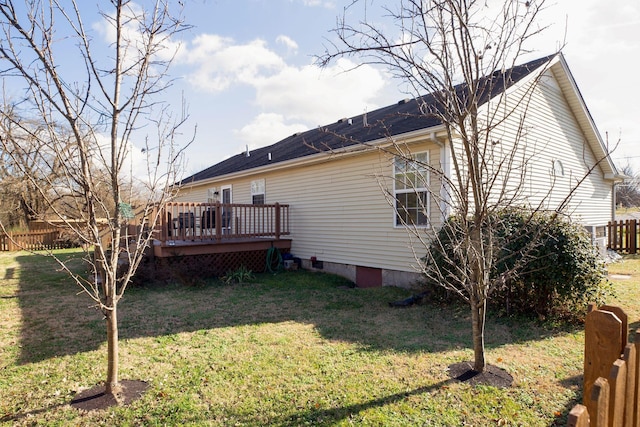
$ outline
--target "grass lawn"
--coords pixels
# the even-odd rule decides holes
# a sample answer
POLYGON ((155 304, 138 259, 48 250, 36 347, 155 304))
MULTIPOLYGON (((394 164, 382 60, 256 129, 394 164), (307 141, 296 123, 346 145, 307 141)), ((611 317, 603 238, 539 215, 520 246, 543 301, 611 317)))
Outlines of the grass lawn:
MULTIPOLYGON (((191 425, 252 426, 347 425, 396 426, 522 425, 527 426, 565 425, 567 412, 581 397, 583 335, 581 327, 554 328, 523 319, 487 319, 487 361, 508 370, 516 380, 513 388, 474 387, 451 380, 446 369, 452 363, 472 359, 469 315, 465 306, 447 307, 426 304, 405 309, 390 309, 386 303, 409 296, 407 291, 393 288, 363 289, 346 288, 344 280, 330 275, 296 272, 257 276, 255 283, 235 285, 212 282, 200 287, 163 286, 150 289, 130 289, 120 305, 121 378, 148 381, 149 391, 130 406, 83 413, 67 405, 75 394, 104 380, 106 373, 105 327, 101 315, 49 259, 29 255, 1 253, 0 258, 0 425, 191 425)), ((635 329, 640 318, 640 257, 610 267, 613 273, 632 276, 615 280, 619 304, 626 310, 635 329)), ((69 250, 58 252, 73 259, 80 253, 69 250)))

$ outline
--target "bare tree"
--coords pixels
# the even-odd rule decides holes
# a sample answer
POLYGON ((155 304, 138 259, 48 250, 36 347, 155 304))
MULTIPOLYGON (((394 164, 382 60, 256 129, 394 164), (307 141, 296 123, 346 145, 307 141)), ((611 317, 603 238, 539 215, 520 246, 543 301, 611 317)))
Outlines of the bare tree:
POLYGON ((626 208, 635 207, 640 207, 640 173, 637 173, 629 163, 622 168, 621 172, 627 177, 624 182, 616 186, 616 200, 618 205, 626 208))
POLYGON ((61 168, 59 161, 47 149, 41 138, 46 134, 46 124, 19 118, 15 114, 16 109, 14 105, 6 104, 3 108, 3 118, 0 122, 0 138, 2 142, 2 148, 0 166, 0 195, 3 207, 2 218, 3 223, 11 227, 25 227, 30 221, 43 217, 48 209, 44 199, 37 188, 42 188, 45 193, 51 194, 51 184, 57 181, 61 168), (13 126, 15 122, 21 122, 21 127, 13 126))
MULTIPOLYGON (((531 205, 524 188, 530 174, 529 161, 546 147, 528 145, 526 118, 535 83, 514 94, 505 90, 518 78, 516 65, 526 53, 529 40, 545 29, 536 25, 536 19, 545 6, 545 0, 488 2, 479 0, 403 0, 394 6, 383 7, 384 14, 376 15, 372 7, 375 2, 354 0, 346 9, 335 30, 336 39, 319 60, 323 65, 343 56, 357 56, 366 63, 384 66, 402 82, 420 105, 422 117, 437 119, 445 136, 438 141, 450 154, 450 173, 445 173, 442 167, 414 157, 407 145, 393 144, 392 151, 401 164, 395 168, 405 172, 393 178, 415 194, 426 189, 441 208, 443 217, 453 217, 445 225, 454 250, 447 262, 449 269, 429 268, 435 261, 428 249, 432 243, 443 245, 436 231, 416 227, 416 216, 427 214, 429 200, 418 197, 417 209, 408 209, 382 184, 390 203, 397 208, 397 222, 406 226, 412 236, 414 254, 425 275, 466 300, 470 304, 474 355, 473 370, 483 372, 486 366, 484 347, 487 301, 492 291, 509 279, 527 259, 527 251, 521 252, 511 268, 500 276, 491 275, 497 262, 502 262, 497 253, 495 214, 505 207, 531 205), (357 23, 348 22, 358 5, 363 6, 363 18, 357 23), (429 182, 428 176, 436 177, 437 185, 429 182), (487 108, 489 101, 502 108, 487 108), (505 133, 504 126, 508 121, 511 129, 505 133)), ((533 211, 549 208, 552 197, 551 190, 534 202, 533 211)), ((552 207, 558 215, 566 211, 572 190, 552 207)), ((572 177, 576 188, 585 177, 572 177)), ((535 66, 549 66, 550 57, 535 66)), ((585 176, 597 165, 589 164, 585 176)))
POLYGON ((108 353, 106 392, 117 397, 120 390, 118 348, 118 305, 152 238, 152 232, 129 236, 125 228, 131 201, 131 189, 137 186, 130 165, 132 152, 144 147, 148 157, 148 174, 139 182, 146 186, 145 198, 136 209, 137 216, 149 222, 140 225, 154 224, 161 209, 172 197, 171 186, 176 181, 182 150, 178 143, 181 136, 179 129, 187 118, 183 105, 178 116, 171 115, 167 104, 158 98, 172 85, 167 71, 177 50, 175 36, 186 28, 179 11, 174 15, 169 1, 161 0, 139 3, 128 0, 113 0, 99 4, 102 9, 72 0, 27 0, 22 2, 0 1, 0 74, 5 82, 22 89, 19 115, 9 115, 3 110, 3 119, 11 123, 15 131, 38 142, 39 151, 22 155, 8 138, 2 138, 3 148, 47 205, 46 221, 54 218, 94 251, 84 254, 94 273, 87 277, 70 270, 62 259, 57 260, 106 318, 108 353), (88 30, 99 25, 110 38, 110 44, 101 43, 102 37, 88 30), (28 121, 44 124, 44 128, 34 133, 28 121), (87 16, 96 17, 99 22, 87 27, 85 22, 87 16), (49 177, 54 162, 59 168, 55 180, 49 177))

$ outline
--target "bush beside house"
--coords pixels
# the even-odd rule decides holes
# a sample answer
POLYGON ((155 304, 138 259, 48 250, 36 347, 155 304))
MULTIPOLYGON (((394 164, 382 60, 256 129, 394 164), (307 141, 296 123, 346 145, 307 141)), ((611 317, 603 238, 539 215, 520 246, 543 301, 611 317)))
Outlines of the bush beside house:
MULTIPOLYGON (((484 227, 496 227, 495 254, 493 277, 497 279, 502 276, 505 280, 498 280, 489 298, 491 307, 505 314, 520 314, 544 317, 548 316, 577 318, 584 315, 587 303, 595 302, 600 305, 611 292, 604 263, 599 257, 586 230, 581 226, 549 213, 534 212, 524 209, 505 209, 489 217, 484 227)), ((427 276, 436 269, 445 272, 444 277, 452 278, 455 273, 455 263, 464 262, 454 251, 454 245, 460 240, 454 218, 450 218, 438 233, 438 238, 430 246, 434 262, 427 266, 427 276)), ((427 285, 439 298, 451 298, 442 285, 427 279, 427 285)))

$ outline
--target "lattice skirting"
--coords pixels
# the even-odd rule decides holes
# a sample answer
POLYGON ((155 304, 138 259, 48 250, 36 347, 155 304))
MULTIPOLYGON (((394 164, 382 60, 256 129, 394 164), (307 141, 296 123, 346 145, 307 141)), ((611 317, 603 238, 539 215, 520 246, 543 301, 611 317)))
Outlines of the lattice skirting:
POLYGON ((267 250, 254 250, 250 251, 209 254, 176 256, 163 258, 157 257, 145 257, 141 263, 134 278, 133 283, 141 283, 153 281, 167 281, 174 280, 187 284, 203 279, 222 276, 243 266, 255 273, 265 272, 266 268, 266 262, 267 250))

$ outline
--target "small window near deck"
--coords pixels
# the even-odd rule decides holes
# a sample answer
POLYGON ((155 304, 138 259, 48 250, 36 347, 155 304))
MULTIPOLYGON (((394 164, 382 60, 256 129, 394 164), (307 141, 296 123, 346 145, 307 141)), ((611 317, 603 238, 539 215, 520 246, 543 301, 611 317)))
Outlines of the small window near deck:
POLYGON ((395 158, 394 165, 394 185, 395 207, 396 214, 395 221, 396 226, 406 225, 411 226, 427 226, 429 215, 429 178, 428 163, 429 159, 428 152, 424 152, 415 154, 408 158, 399 156, 395 158))
POLYGON ((258 179, 260 180, 255 180, 251 182, 251 188, 252 204, 265 204, 266 200, 265 193, 265 179, 258 179))

